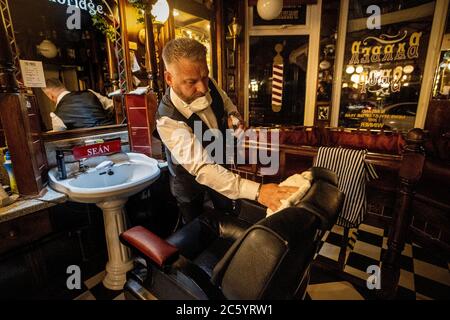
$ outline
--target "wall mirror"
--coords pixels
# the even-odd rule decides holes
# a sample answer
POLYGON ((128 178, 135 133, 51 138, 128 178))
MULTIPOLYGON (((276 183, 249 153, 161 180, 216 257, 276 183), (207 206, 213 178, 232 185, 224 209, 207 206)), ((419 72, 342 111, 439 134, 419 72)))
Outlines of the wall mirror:
MULTIPOLYGON (((95 0, 77 1, 80 14, 78 19, 74 16, 75 12, 69 10, 69 5, 73 5, 74 1, 50 0, 9 0, 8 4, 15 35, 18 57, 21 60, 42 62, 45 79, 58 78, 70 92, 78 92, 91 90, 105 97, 114 91, 114 87, 108 69, 108 50, 107 39, 100 25, 95 26, 93 22, 97 17, 105 17, 111 7, 106 0, 95 0)), ((42 119, 41 126, 45 136, 61 136, 61 132, 53 132, 52 120, 50 114, 56 110, 56 104, 49 99, 40 88, 32 88, 26 87, 25 90, 34 95, 34 101, 42 119)), ((107 123, 107 127, 123 130, 124 118, 117 116, 117 112, 121 113, 121 97, 109 97, 111 101, 105 102, 101 105, 114 104, 106 110, 111 120, 107 123)), ((95 131, 97 127, 101 126, 103 131, 105 125, 100 123, 93 126, 83 127, 83 129, 95 131)), ((74 128, 69 121, 67 125, 67 131, 81 128, 74 128)), ((17 80, 23 84, 23 76, 18 73, 17 80)))

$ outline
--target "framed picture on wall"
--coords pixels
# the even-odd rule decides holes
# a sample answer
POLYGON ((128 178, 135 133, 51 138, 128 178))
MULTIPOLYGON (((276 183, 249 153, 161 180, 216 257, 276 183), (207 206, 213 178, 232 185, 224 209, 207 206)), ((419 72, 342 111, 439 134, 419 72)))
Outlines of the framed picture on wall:
POLYGON ((227 56, 227 68, 231 68, 229 69, 235 68, 235 53, 232 49, 228 48, 226 52, 227 56))
POLYGON ((230 92, 234 92, 235 90, 235 76, 231 74, 232 75, 228 75, 227 82, 227 91, 230 92))

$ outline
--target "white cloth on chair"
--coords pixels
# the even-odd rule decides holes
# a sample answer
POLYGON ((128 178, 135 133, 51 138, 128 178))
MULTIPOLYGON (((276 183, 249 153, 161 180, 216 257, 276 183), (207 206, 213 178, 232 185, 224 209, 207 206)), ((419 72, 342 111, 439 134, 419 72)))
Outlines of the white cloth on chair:
POLYGON ((345 195, 345 199, 342 210, 339 216, 336 224, 341 226, 350 228, 357 227, 363 220, 367 210, 366 193, 366 181, 369 177, 378 178, 373 167, 365 164, 365 157, 368 150, 356 150, 337 147, 320 147, 318 153, 314 166, 319 167, 323 167, 333 171, 337 174, 338 180, 338 187, 345 195))
POLYGON ((294 193, 286 200, 281 200, 281 206, 277 210, 273 212, 269 207, 267 210, 267 216, 269 216, 284 209, 288 207, 297 205, 300 201, 305 195, 311 187, 311 185, 313 178, 311 171, 306 171, 300 174, 295 174, 289 177, 278 185, 281 186, 285 186, 298 187, 299 189, 294 193))

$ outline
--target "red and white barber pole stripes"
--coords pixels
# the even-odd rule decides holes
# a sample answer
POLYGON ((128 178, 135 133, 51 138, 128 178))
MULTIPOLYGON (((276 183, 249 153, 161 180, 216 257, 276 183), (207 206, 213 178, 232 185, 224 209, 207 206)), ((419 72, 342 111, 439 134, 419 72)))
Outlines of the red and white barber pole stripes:
POLYGON ((272 110, 275 112, 279 112, 281 109, 282 104, 283 86, 283 64, 273 64, 273 70, 272 91, 272 110))

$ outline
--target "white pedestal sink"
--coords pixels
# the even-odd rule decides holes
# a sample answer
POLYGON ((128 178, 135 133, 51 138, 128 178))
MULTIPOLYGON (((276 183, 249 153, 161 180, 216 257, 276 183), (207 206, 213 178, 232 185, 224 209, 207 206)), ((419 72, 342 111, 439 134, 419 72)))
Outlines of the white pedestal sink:
POLYGON ((159 177, 160 171, 157 161, 142 154, 132 153, 125 153, 123 157, 119 157, 119 161, 110 159, 115 163, 112 167, 100 170, 92 168, 82 173, 68 171, 68 178, 60 181, 57 168, 51 169, 48 173, 50 186, 55 190, 67 195, 70 201, 86 203, 94 203, 103 210, 107 246, 109 259, 106 266, 106 274, 103 284, 111 290, 122 290, 126 279, 126 273, 134 266, 128 248, 122 245, 119 240, 119 234, 126 230, 124 207, 128 197, 141 191, 147 187, 159 177))

